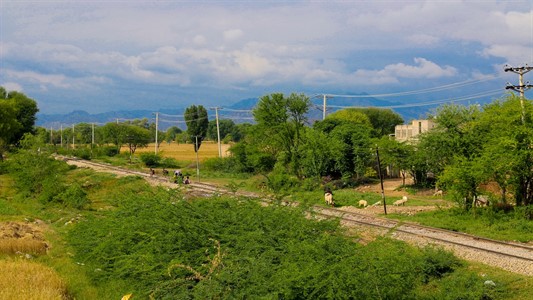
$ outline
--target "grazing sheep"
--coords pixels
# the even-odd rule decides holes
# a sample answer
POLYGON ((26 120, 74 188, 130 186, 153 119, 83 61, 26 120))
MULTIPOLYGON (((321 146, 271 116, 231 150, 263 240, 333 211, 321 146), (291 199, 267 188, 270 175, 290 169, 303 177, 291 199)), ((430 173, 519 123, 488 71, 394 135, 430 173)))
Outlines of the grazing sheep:
POLYGON ((332 193, 328 192, 326 192, 325 195, 325 201, 327 205, 334 206, 333 196, 332 193))
POLYGON ((406 197, 404 195, 404 198, 396 201, 392 204, 395 206, 405 205, 405 204, 407 201, 406 197))
POLYGON ((443 191, 442 190, 438 190, 432 195, 435 196, 441 196, 442 198, 443 194, 443 191))
POLYGON ((361 207, 367 207, 368 205, 367 201, 365 200, 359 200, 358 205, 359 207, 363 206, 361 207))
POLYGON ((489 201, 487 197, 483 195, 481 195, 474 198, 474 202, 475 206, 481 207, 486 206, 488 205, 489 201))

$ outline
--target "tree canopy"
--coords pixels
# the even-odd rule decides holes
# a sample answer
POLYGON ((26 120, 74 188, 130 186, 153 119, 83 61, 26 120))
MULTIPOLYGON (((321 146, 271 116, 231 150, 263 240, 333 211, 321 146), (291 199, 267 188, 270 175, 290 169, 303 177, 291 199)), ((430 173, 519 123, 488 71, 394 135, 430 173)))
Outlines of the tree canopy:
POLYGON ((190 140, 193 144, 196 153, 198 151, 201 145, 202 139, 206 137, 208 125, 209 124, 208 115, 206 109, 202 105, 196 106, 197 105, 192 105, 185 110, 185 114, 184 116, 187 127, 187 132, 190 138, 190 140))
POLYGON ((8 93, 3 87, 0 87, 0 160, 3 156, 2 153, 6 150, 9 145, 17 144, 26 133, 35 133, 35 127, 36 113, 39 111, 36 102, 22 93, 14 91, 8 93))

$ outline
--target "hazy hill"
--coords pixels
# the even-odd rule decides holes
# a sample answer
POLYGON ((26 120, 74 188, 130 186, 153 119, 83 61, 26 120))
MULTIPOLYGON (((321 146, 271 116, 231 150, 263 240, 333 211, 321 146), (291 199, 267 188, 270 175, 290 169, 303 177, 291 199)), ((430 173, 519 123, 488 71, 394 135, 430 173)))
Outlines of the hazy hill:
MULTIPOLYGON (((155 112, 147 110, 124 110, 93 114, 83 111, 78 110, 67 114, 37 114, 37 126, 58 129, 62 126, 65 128, 77 123, 94 123, 98 125, 102 125, 109 122, 121 121, 146 118, 155 123, 155 112)), ((350 98, 346 97, 327 98, 327 114, 331 113, 345 107, 383 107, 400 106, 404 104, 398 102, 391 102, 371 97, 350 98)), ((225 109, 219 110, 220 118, 226 118, 234 120, 237 123, 248 122, 252 122, 252 115, 250 111, 254 108, 260 98, 247 98, 236 102, 229 106, 224 106, 225 109)), ((169 110, 160 110, 160 121, 159 125, 161 130, 165 130, 172 126, 177 126, 183 129, 186 128, 183 117, 185 107, 181 108, 169 110)), ((416 107, 412 108, 393 108, 393 110, 402 116, 406 122, 413 119, 424 118, 431 107, 416 107)), ((311 123, 315 120, 321 120, 322 116, 323 96, 317 96, 311 98, 313 105, 308 116, 311 123)), ((208 112, 210 119, 214 119, 215 113, 210 109, 208 112)), ((364 96, 367 94, 351 94, 357 96, 364 96)))

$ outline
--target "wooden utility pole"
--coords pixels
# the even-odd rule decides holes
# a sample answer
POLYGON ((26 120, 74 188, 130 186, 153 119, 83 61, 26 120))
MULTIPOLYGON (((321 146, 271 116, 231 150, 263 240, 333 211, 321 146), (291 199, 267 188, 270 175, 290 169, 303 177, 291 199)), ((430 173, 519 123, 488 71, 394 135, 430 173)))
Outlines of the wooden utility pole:
POLYGON ((197 179, 199 183, 200 181, 200 175, 199 166, 198 149, 199 151, 198 144, 198 136, 195 136, 195 145, 196 159, 197 175, 197 179))
POLYGON ((386 203, 385 199, 384 190, 383 180, 383 176, 381 172, 381 167, 379 153, 378 147, 376 147, 376 152, 378 168, 378 175, 380 179, 381 189, 381 196, 383 203, 384 210, 384 214, 387 215, 386 203))
POLYGON ((216 119, 217 135, 218 146, 219 158, 221 158, 222 157, 221 142, 220 136, 219 121, 218 109, 222 109, 219 107, 211 107, 213 108, 210 108, 215 110, 216 119))
POLYGON ((522 122, 525 123, 525 114, 524 99, 525 95, 524 94, 525 90, 529 89, 533 87, 529 82, 524 83, 523 79, 523 75, 529 71, 533 70, 533 67, 531 67, 526 64, 525 66, 517 67, 511 67, 506 65, 504 69, 505 72, 512 72, 519 75, 519 85, 512 85, 509 83, 507 84, 506 89, 511 89, 520 93, 520 100, 522 112, 522 122))
POLYGON ((327 98, 331 98, 332 97, 325 94, 323 94, 323 120, 324 120, 326 116, 327 104, 327 98))
POLYGON ((156 123, 155 130, 155 153, 157 156, 158 152, 158 117, 159 113, 157 112, 155 113, 156 117, 155 122, 156 123))

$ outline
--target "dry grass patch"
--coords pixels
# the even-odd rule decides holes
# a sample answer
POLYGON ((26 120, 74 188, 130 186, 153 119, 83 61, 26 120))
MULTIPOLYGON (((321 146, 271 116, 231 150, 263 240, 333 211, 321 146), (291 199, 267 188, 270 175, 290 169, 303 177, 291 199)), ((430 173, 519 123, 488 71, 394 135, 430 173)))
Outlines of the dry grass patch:
POLYGON ((5 254, 10 255, 20 253, 37 255, 40 254, 45 254, 49 246, 45 241, 42 231, 39 227, 32 223, 10 222, 0 223, 0 254, 5 254))
MULTIPOLYGON (((168 144, 164 142, 159 145, 159 153, 164 157, 168 157, 173 158, 179 161, 196 161, 196 155, 193 144, 178 144, 174 142, 168 144)), ((198 159, 202 161, 209 158, 213 158, 218 157, 218 144, 210 142, 203 142, 199 150, 198 155, 198 159)), ((138 154, 145 152, 149 152, 153 153, 155 151, 155 147, 154 143, 150 143, 148 147, 144 148, 137 149, 135 153, 138 154)), ((222 156, 228 156, 229 154, 228 150, 231 145, 225 144, 221 144, 222 156)), ((129 151, 128 147, 123 147, 120 152, 125 152, 129 151)))
POLYGON ((57 274, 50 268, 34 262, 21 259, 7 260, 0 260, 0 269, 5 276, 0 276, 0 299, 22 299, 29 300, 68 299, 66 285, 57 274))

